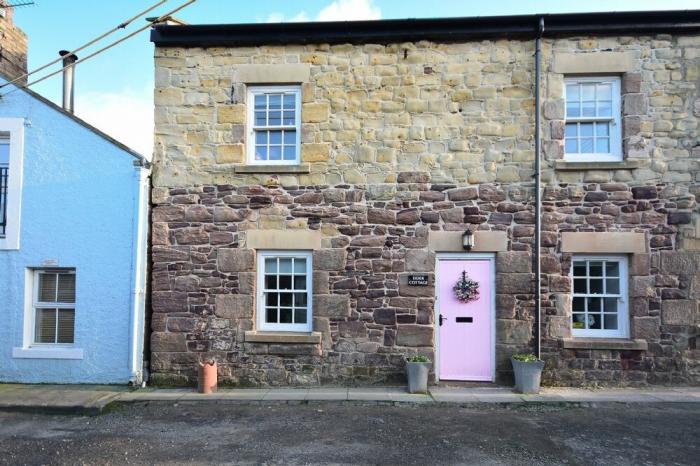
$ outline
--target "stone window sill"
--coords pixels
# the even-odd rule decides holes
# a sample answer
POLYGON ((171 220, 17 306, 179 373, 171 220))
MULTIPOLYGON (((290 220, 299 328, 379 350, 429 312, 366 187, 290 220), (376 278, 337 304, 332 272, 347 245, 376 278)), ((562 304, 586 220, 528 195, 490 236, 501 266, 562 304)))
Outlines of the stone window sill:
POLYGON ((234 173, 251 174, 307 174, 311 172, 308 164, 301 164, 299 165, 243 165, 234 167, 234 173))
POLYGON ((626 160, 615 162, 574 162, 561 160, 554 161, 555 170, 568 171, 597 170, 629 170, 639 168, 643 165, 641 160, 626 160))
POLYGON ((322 334, 319 332, 301 333, 297 332, 274 332, 252 331, 245 331, 245 342, 266 343, 289 343, 312 344, 320 344, 322 340, 322 334))
POLYGON ((83 350, 79 348, 63 347, 50 347, 30 347, 26 348, 20 347, 16 347, 12 348, 12 357, 19 359, 75 359, 79 360, 84 358, 83 350))
POLYGON ((562 338, 560 341, 561 346, 566 349, 584 349, 607 350, 631 350, 646 351, 648 348, 648 344, 645 340, 635 339, 623 339, 601 338, 562 338))

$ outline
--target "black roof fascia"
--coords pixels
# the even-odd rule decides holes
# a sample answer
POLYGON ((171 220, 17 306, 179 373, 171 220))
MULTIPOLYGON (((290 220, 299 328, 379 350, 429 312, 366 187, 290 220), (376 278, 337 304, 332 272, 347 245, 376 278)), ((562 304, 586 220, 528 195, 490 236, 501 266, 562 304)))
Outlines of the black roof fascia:
POLYGON ((577 13, 479 17, 375 20, 369 21, 284 23, 184 25, 156 25, 151 32, 151 41, 158 46, 191 47, 273 45, 277 44, 358 43, 394 43, 423 40, 442 42, 454 42, 495 38, 527 39, 536 36, 540 17, 545 19, 545 35, 550 37, 580 35, 615 35, 671 33, 700 33, 700 10, 673 10, 664 11, 577 13))

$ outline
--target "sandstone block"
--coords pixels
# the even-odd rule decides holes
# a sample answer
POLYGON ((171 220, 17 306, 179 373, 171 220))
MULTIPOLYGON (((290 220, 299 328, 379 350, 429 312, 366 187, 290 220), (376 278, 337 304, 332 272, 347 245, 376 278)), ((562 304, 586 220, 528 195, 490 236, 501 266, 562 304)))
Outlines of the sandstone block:
POLYGON ((183 352, 187 351, 186 335, 183 333, 155 332, 151 336, 151 351, 156 352, 183 352))
POLYGON ((211 221, 213 217, 211 213, 207 207, 203 205, 193 205, 186 208, 185 219, 189 222, 207 222, 211 221))
POLYGON ((399 325, 397 330, 396 343, 397 346, 417 347, 432 347, 434 342, 434 332, 432 326, 413 325, 408 324, 406 325, 399 325))
POLYGON ((186 292, 154 291, 152 294, 152 308, 154 313, 181 313, 188 312, 188 297, 186 292))
POLYGON ((509 344, 524 345, 529 343, 532 337, 532 322, 528 321, 507 319, 497 319, 496 324, 496 337, 497 341, 509 344))
POLYGON ((398 174, 397 183, 426 183, 430 182, 430 174, 426 172, 401 172, 398 174))
POLYGON ((498 274, 507 273, 527 273, 531 272, 532 260, 531 254, 528 252, 513 251, 511 252, 498 252, 496 256, 496 270, 498 274))
POLYGON ((435 254, 429 251, 422 249, 410 249, 406 251, 405 260, 405 271, 428 272, 432 272, 435 268, 435 254))
POLYGON ((418 209, 414 208, 406 209, 399 211, 396 215, 396 223, 404 225, 412 225, 418 223, 420 220, 420 213, 418 209))
POLYGON ((630 297, 644 297, 651 298, 656 297, 655 282, 655 278, 652 276, 634 276, 630 278, 630 297))
POLYGON ((367 219, 368 223, 385 224, 396 224, 396 212, 391 210, 384 209, 370 208, 367 212, 367 219))
POLYGON ((694 274, 700 272, 700 252, 661 251, 661 272, 671 275, 688 274, 694 274))
POLYGON ((254 251, 245 249, 229 248, 219 248, 217 255, 217 259, 218 269, 223 272, 241 272, 252 271, 254 267, 254 251))
POLYGON ((532 293, 533 275, 529 273, 498 273, 496 277, 496 288, 498 293, 504 294, 532 293))
MULTIPOLYGON (((466 187, 460 188, 450 189, 446 191, 450 201, 458 201, 471 200, 478 199, 478 191, 476 187, 466 187)), ((442 200, 445 196, 441 193, 436 193, 440 198, 436 200, 442 200)))
POLYGON ((378 308, 373 311, 373 316, 375 324, 386 325, 396 325, 396 313, 395 309, 391 308, 378 308))
POLYGON ((216 148, 215 158, 216 156, 216 162, 220 164, 235 163, 242 163, 244 160, 244 144, 226 144, 224 145, 218 145, 216 148))
POLYGON ((624 73, 622 80, 622 86, 621 93, 624 94, 637 93, 641 92, 641 85, 642 77, 640 73, 633 73, 624 73))
POLYGON ((326 103, 306 103, 302 105, 302 110, 301 117, 303 123, 318 123, 323 122, 328 120, 329 112, 329 105, 326 103))
POLYGON ((661 322, 659 317, 634 317, 632 320, 632 336, 637 339, 652 340, 658 340, 660 337, 660 326, 661 322))
POLYGON ((338 323, 338 332, 341 338, 366 338, 367 334, 367 330, 364 323, 359 321, 342 321, 338 323))
POLYGON ((242 104, 237 104, 235 105, 222 105, 217 108, 217 121, 220 123, 246 124, 246 106, 242 104))
POLYGON ((193 227, 189 228, 185 228, 179 229, 175 231, 175 238, 178 244, 183 245, 192 245, 207 244, 209 241, 209 237, 207 233, 203 228, 199 227, 193 227))
POLYGON ((305 143, 301 145, 301 160, 304 162, 324 162, 329 160, 330 156, 330 148, 329 144, 321 143, 305 143))
POLYGON ((639 93, 632 94, 627 94, 623 96, 623 115, 646 115, 647 111, 647 99, 645 94, 639 93))
POLYGON ((251 295, 233 294, 228 294, 224 295, 216 295, 215 302, 215 315, 222 318, 235 320, 240 319, 248 319, 253 317, 253 298, 251 295))
POLYGON ((662 320, 665 325, 682 325, 691 326, 695 325, 698 320, 698 300, 664 300, 662 303, 662 320))
POLYGON ((350 305, 349 296, 345 295, 334 294, 332 295, 313 295, 314 305, 314 314, 320 317, 339 318, 350 317, 350 305))
POLYGON ((346 253, 345 249, 322 249, 313 251, 313 266, 315 270, 334 271, 343 270, 345 267, 346 253))

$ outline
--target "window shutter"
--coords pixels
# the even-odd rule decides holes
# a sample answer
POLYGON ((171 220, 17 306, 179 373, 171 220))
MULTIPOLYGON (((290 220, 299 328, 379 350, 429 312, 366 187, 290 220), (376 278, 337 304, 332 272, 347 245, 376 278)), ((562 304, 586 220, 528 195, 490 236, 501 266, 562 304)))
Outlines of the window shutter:
POLYGON ((58 328, 57 343, 74 343, 74 329, 75 311, 71 309, 59 309, 58 314, 58 328))

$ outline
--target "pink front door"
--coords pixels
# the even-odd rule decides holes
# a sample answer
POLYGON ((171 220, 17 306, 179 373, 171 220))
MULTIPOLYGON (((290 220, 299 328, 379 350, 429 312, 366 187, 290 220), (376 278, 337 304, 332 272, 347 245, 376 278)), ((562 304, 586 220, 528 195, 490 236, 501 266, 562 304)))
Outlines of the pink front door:
POLYGON ((482 259, 440 259, 438 263, 438 313, 436 321, 439 337, 439 379, 444 380, 493 381, 493 354, 494 349, 493 334, 494 317, 492 313, 493 261, 487 258, 482 259), (471 278, 479 283, 479 296, 477 300, 465 303, 460 301, 455 297, 454 287, 464 272, 471 278))

